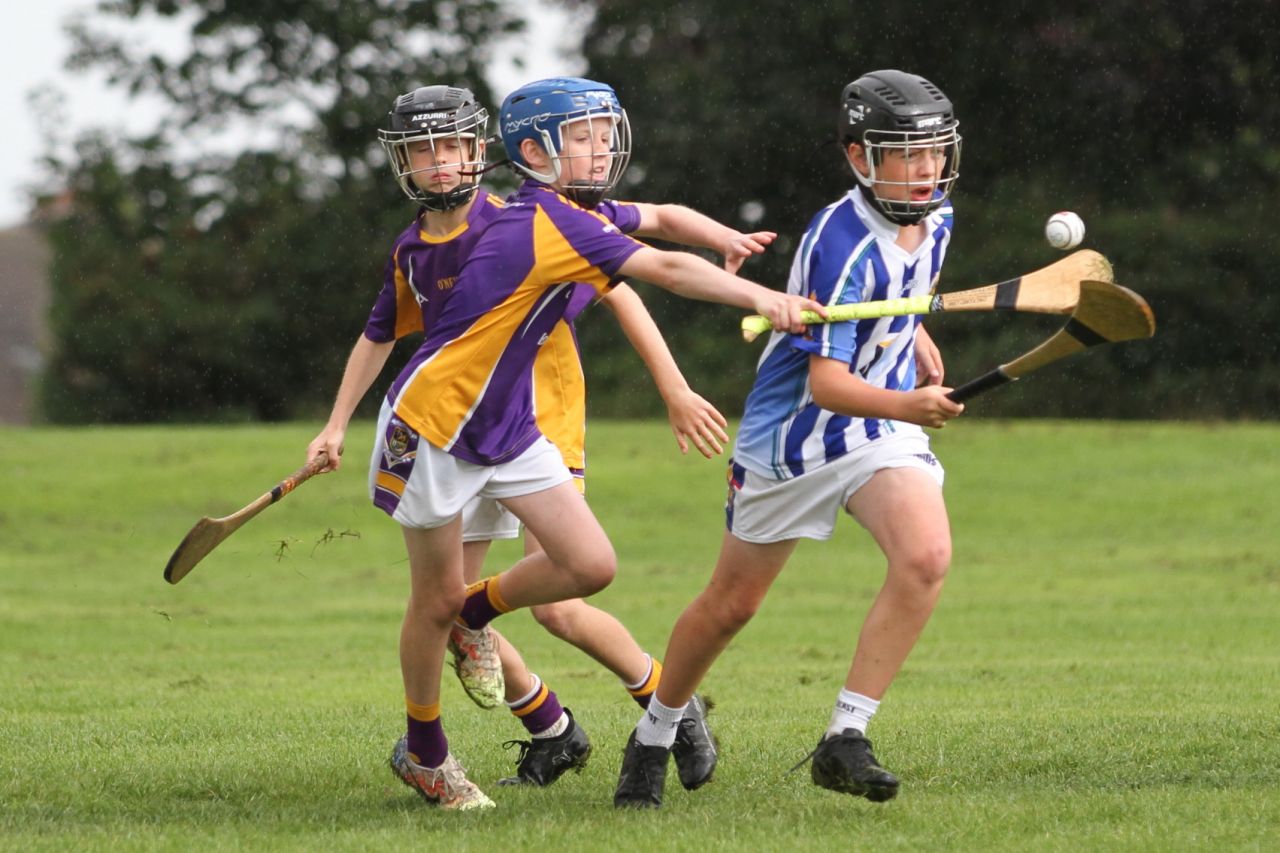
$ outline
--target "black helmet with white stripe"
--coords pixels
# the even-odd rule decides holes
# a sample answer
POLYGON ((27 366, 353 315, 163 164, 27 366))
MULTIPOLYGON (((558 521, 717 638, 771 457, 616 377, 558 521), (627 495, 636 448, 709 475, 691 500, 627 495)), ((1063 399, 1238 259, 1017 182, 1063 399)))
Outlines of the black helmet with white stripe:
MULTIPOLYGON (((944 204, 958 178, 961 140, 952 104, 939 88, 923 77, 896 70, 880 70, 863 75, 845 87, 842 94, 838 133, 843 149, 854 143, 863 147, 869 168, 869 175, 853 169, 864 195, 888 220, 901 225, 914 224, 944 204), (942 166, 928 184, 932 191, 926 198, 888 198, 878 193, 876 188, 888 185, 877 172, 886 152, 897 149, 905 154, 932 151, 942 155, 942 166)), ((893 184, 916 190, 926 185, 917 186, 909 180, 893 184)))

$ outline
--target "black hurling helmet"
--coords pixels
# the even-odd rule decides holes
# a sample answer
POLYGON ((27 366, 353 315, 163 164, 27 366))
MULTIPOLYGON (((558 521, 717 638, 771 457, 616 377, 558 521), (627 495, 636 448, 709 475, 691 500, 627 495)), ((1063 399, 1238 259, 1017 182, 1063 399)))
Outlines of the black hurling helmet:
POLYGON ((485 144, 488 128, 488 114, 469 89, 440 85, 419 88, 398 97, 388 115, 388 127, 378 130, 379 141, 385 151, 398 183, 406 195, 430 211, 447 211, 463 205, 473 197, 479 186, 479 177, 485 167, 485 144), (455 139, 464 155, 461 167, 463 179, 459 186, 445 192, 428 192, 416 185, 412 178, 414 172, 409 154, 409 146, 426 141, 434 148, 444 139, 455 139))
POLYGON ((914 224, 942 205, 950 194, 959 174, 961 138, 950 100, 932 83, 920 76, 895 70, 881 70, 866 74, 845 87, 842 94, 838 134, 843 149, 853 142, 863 146, 871 170, 868 176, 853 169, 863 194, 888 220, 900 225, 914 224), (876 185, 886 186, 876 171, 888 150, 907 152, 932 150, 942 153, 943 162, 935 178, 926 183, 907 181, 892 184, 909 188, 928 186, 933 190, 929 198, 921 201, 886 198, 877 194, 876 185))

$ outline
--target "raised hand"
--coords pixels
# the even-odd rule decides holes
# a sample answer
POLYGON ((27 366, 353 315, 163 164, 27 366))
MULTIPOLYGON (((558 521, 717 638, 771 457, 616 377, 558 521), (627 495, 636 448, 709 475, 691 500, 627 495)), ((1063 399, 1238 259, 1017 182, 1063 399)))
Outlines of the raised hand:
POLYGON ((725 271, 736 274, 743 264, 745 260, 753 255, 762 253, 778 237, 775 232, 762 231, 748 234, 738 233, 729 240, 722 250, 725 271))

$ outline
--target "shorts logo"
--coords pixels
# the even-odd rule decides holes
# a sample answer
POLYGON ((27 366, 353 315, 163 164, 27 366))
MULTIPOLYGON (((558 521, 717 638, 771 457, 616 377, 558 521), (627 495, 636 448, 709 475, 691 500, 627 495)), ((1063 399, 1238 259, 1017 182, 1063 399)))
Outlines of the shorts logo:
POLYGON ((727 470, 727 481, 726 512, 731 516, 733 509, 735 496, 738 491, 742 489, 745 476, 745 471, 735 464, 731 460, 727 470))
POLYGON ((911 454, 931 466, 937 466, 938 462, 937 457, 930 453, 911 454))
POLYGON ((389 468, 416 457, 417 436, 409 427, 397 418, 393 418, 388 426, 383 454, 386 466, 389 468))
POLYGON ((408 449, 409 435, 407 428, 403 425, 397 423, 393 428, 387 444, 388 452, 397 458, 403 456, 408 449))

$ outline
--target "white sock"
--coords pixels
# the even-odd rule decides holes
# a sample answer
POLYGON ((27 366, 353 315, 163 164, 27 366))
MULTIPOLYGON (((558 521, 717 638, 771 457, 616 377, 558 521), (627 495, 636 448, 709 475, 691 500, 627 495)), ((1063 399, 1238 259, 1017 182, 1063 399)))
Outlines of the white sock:
POLYGON ((647 709, 636 728, 636 742, 646 746, 660 746, 670 749, 674 743, 679 723, 683 716, 687 704, 678 708, 670 708, 662 704, 654 694, 651 698, 647 709))
POLYGON ((864 734, 869 723, 881 703, 864 695, 842 689, 837 698, 826 734, 828 736, 839 735, 847 728, 852 728, 864 734))

